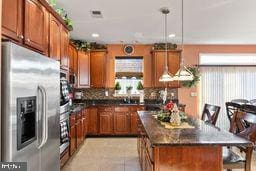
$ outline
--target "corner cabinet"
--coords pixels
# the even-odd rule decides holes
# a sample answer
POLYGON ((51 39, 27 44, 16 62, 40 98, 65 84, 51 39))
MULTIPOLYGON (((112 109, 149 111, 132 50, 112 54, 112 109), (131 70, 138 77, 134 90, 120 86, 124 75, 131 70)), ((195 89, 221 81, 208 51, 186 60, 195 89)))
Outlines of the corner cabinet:
POLYGON ((77 60, 79 61, 77 61, 78 67, 78 83, 77 87, 80 88, 89 88, 90 86, 90 53, 88 52, 79 51, 78 54, 77 60))
POLYGON ((90 83, 90 87, 97 88, 103 88, 105 87, 106 71, 106 57, 107 51, 105 50, 99 50, 95 51, 91 51, 90 64, 90 79, 91 77, 90 83))
MULTIPOLYGON (((153 86, 156 88, 160 88, 165 87, 165 84, 161 82, 159 82, 159 79, 163 73, 165 64, 165 58, 166 52, 162 50, 155 50, 157 51, 152 51, 153 61, 153 86)), ((167 59, 169 71, 171 74, 175 75, 178 70, 180 66, 181 51, 179 50, 168 50, 167 55, 168 53, 168 57, 167 59)), ((168 87, 173 88, 179 88, 180 86, 180 85, 179 81, 173 81, 168 83, 168 87)))

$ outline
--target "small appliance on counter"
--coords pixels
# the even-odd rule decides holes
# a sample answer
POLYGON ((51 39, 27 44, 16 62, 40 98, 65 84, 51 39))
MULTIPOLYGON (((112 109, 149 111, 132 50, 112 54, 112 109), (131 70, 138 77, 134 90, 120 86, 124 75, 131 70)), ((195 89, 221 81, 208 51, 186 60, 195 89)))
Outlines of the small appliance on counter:
POLYGON ((75 99, 77 100, 81 100, 84 96, 82 91, 75 91, 74 95, 75 93, 75 99))

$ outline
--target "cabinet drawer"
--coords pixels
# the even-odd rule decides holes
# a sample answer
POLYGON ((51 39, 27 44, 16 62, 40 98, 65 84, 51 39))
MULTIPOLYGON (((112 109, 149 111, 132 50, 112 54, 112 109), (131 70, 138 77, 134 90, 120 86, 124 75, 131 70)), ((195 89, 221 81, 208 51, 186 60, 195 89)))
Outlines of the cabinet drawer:
POLYGON ((70 117, 70 126, 71 126, 75 125, 76 121, 76 117, 75 114, 72 114, 70 117))
POLYGON ((129 107, 115 107, 114 111, 117 112, 129 112, 129 107))
POLYGON ((112 107, 98 107, 98 110, 101 111, 108 111, 109 112, 113 111, 112 107))

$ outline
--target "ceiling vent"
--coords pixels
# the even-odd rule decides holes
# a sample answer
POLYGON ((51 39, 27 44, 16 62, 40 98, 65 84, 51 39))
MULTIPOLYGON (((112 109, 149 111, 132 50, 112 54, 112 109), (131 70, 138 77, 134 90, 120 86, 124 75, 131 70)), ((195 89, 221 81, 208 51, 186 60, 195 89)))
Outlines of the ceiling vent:
POLYGON ((103 18, 102 12, 97 10, 93 10, 92 12, 91 10, 91 16, 94 18, 103 18))

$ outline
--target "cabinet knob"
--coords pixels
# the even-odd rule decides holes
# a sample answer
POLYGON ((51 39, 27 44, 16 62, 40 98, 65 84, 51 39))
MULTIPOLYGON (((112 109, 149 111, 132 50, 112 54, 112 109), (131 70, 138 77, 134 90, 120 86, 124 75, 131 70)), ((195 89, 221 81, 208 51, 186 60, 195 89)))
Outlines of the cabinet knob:
POLYGON ((24 39, 24 36, 22 35, 18 35, 19 40, 20 39, 24 39))
POLYGON ((30 39, 27 39, 27 42, 30 42, 30 39))

